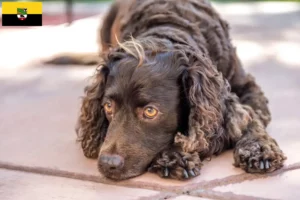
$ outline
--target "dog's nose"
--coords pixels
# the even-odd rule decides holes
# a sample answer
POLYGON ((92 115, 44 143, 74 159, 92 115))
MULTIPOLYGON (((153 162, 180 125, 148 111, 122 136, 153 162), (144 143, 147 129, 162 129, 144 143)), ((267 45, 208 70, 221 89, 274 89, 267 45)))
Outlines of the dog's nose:
POLYGON ((99 159, 100 165, 108 170, 121 169, 123 167, 124 163, 124 158, 118 155, 114 154, 102 154, 99 159))

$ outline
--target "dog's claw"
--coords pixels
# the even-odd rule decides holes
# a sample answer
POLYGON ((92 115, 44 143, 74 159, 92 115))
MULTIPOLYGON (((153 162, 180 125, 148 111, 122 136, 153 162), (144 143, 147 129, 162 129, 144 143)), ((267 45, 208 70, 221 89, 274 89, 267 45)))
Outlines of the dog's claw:
POLYGON ((197 167, 192 170, 196 173, 195 174, 199 175, 200 173, 200 169, 197 167))
POLYGON ((184 178, 187 179, 189 178, 188 172, 184 169, 183 172, 184 178))
POLYGON ((254 167, 253 166, 251 161, 250 160, 249 167, 250 168, 254 167))
POLYGON ((193 170, 189 170, 189 174, 194 177, 196 176, 195 172, 193 170))
POLYGON ((266 160, 265 163, 265 168, 268 169, 270 168, 270 164, 268 160, 266 160))
POLYGON ((164 177, 168 177, 169 176, 169 172, 168 168, 164 168, 164 177))
POLYGON ((264 162, 262 161, 260 161, 260 169, 264 169, 265 167, 264 166, 264 162))

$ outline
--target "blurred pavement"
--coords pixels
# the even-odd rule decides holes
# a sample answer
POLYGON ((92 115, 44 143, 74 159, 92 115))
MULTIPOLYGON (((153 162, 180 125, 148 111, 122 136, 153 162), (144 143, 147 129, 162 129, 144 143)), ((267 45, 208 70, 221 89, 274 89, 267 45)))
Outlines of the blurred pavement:
MULTIPOLYGON (((232 27, 232 38, 245 68, 256 77, 269 99, 273 118, 267 131, 276 139, 288 158, 283 169, 267 175, 256 175, 246 174, 241 170, 232 166, 233 160, 232 151, 227 152, 206 162, 199 177, 184 182, 162 179, 153 174, 148 173, 133 179, 116 183, 106 179, 97 172, 96 161, 85 158, 76 140, 74 129, 81 96, 88 77, 94 72, 94 67, 71 66, 67 67, 43 66, 40 61, 60 52, 97 52, 96 40, 97 30, 107 4, 101 7, 100 15, 85 18, 77 21, 68 28, 64 24, 22 29, 4 29, 0 27, 0 105, 0 153, 0 199, 9 200, 88 199, 173 199, 180 200, 205 199, 236 200, 273 199, 300 200, 300 133, 300 55, 300 5, 295 3, 246 3, 244 4, 215 4, 216 8, 232 27), (22 44, 23 48, 15 48, 14 44, 22 44)), ((83 9, 78 8, 84 15, 83 9)))

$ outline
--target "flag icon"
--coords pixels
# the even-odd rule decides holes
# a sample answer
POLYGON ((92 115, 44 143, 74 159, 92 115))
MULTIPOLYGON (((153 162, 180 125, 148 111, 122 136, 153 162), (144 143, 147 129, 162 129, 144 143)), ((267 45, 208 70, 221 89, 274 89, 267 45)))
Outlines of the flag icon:
POLYGON ((2 26, 42 26, 42 2, 2 2, 2 26))

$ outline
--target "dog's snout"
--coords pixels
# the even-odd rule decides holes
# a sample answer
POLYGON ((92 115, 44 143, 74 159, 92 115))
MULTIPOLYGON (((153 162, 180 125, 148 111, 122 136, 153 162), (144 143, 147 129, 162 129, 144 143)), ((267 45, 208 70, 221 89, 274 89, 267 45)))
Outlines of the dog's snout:
POLYGON ((108 170, 121 169, 123 167, 124 163, 124 158, 118 155, 112 154, 114 155, 108 154, 101 154, 99 160, 100 165, 108 170))

